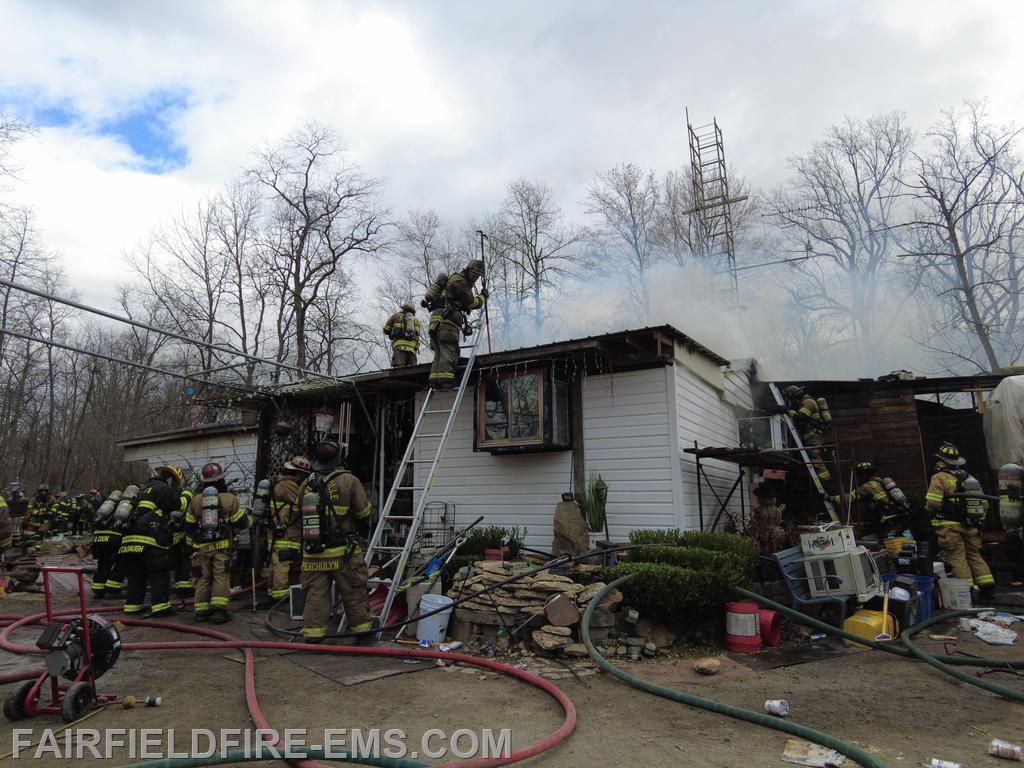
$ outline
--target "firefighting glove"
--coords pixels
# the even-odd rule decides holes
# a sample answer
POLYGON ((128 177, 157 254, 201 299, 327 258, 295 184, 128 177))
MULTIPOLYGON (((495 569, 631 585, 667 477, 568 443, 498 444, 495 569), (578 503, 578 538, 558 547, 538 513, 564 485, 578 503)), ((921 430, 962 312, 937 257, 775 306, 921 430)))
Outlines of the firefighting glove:
POLYGON ((482 296, 486 301, 489 297, 489 292, 487 288, 482 288, 480 292, 480 296, 482 296))

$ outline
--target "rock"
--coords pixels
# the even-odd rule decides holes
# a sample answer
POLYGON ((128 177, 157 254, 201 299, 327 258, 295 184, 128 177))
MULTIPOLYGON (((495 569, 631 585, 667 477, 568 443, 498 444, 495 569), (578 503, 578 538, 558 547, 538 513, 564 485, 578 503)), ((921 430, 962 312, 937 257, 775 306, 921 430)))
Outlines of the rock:
POLYGON ((631 647, 640 647, 642 648, 645 644, 645 640, 640 637, 626 637, 626 644, 631 647))
POLYGON ((623 657, 627 655, 628 649, 626 645, 620 645, 616 647, 615 655, 618 656, 623 657))
POLYGON ((544 611, 548 623, 557 627, 569 627, 579 623, 581 616, 579 609, 566 594, 562 593, 556 595, 549 600, 545 606, 544 611))
POLYGON ((544 625, 541 629, 541 631, 546 632, 550 634, 568 637, 571 637, 572 631, 569 627, 564 627, 552 625, 544 625))
POLYGON ((601 602, 598 607, 605 610, 613 610, 624 601, 624 595, 617 589, 613 589, 608 594, 601 602))
POLYGON ((560 592, 571 591, 574 585, 569 582, 565 582, 546 579, 538 579, 532 586, 532 591, 545 592, 560 592))
POLYGON ((658 650, 656 645, 651 642, 647 642, 643 648, 643 652, 645 656, 652 657, 656 655, 658 650))
POLYGON ((654 644, 659 648, 666 648, 672 646, 676 640, 676 635, 666 625, 648 618, 643 618, 638 621, 636 625, 635 631, 637 635, 654 644))
POLYGON ((578 595, 578 599, 581 605, 585 604, 591 601, 606 585, 604 582, 598 581, 586 586, 578 595))
POLYGON ((636 624, 639 619, 639 612, 634 609, 630 609, 626 612, 625 619, 626 623, 636 624))
POLYGON ((573 643, 562 649, 565 654, 569 656, 580 657, 585 657, 589 655, 586 646, 581 643, 573 643))
POLYGON ((707 657, 696 660, 693 664, 694 670, 703 675, 714 675, 720 670, 721 664, 720 660, 716 658, 707 657))
POLYGON ((559 650, 567 646, 572 644, 572 638, 539 630, 534 630, 531 635, 534 642, 541 649, 547 651, 552 651, 559 650))
POLYGON ((629 658, 632 660, 639 660, 641 656, 642 650, 639 646, 629 646, 629 658))

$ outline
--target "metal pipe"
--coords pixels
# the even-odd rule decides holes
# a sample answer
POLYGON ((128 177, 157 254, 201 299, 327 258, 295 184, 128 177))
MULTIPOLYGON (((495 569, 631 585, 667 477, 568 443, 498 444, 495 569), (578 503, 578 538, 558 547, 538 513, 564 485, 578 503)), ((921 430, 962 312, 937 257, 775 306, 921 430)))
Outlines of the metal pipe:
POLYGON ((249 387, 203 379, 190 375, 177 373, 148 365, 110 356, 104 354, 83 349, 51 340, 43 339, 0 327, 0 335, 7 335, 27 341, 59 348, 64 350, 105 360, 116 364, 125 365, 176 378, 240 391, 250 394, 261 389, 254 386, 249 387))
POLYGON ((59 297, 29 286, 0 278, 1 285, 100 316, 167 336, 171 338, 225 353, 242 357, 248 360, 259 362, 311 376, 337 381, 338 378, 288 364, 244 353, 226 346, 198 340, 142 322, 92 307, 72 300, 59 297))

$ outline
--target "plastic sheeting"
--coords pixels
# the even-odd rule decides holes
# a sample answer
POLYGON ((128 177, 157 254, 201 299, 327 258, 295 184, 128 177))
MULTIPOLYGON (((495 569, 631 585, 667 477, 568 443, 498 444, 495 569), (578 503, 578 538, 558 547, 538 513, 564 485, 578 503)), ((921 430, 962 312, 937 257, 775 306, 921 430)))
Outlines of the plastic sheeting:
POLYGON ((989 395, 983 418, 983 424, 990 467, 996 469, 1008 463, 1024 464, 1024 375, 1004 378, 989 395))

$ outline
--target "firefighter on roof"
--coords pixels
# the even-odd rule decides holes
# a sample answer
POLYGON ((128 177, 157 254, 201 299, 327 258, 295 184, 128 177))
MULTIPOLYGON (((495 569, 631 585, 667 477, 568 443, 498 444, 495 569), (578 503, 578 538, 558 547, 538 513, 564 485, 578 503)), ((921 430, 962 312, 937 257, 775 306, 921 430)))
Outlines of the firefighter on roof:
MULTIPOLYGON (((315 450, 311 474, 303 486, 301 500, 303 556, 301 570, 301 585, 306 597, 303 615, 303 634, 307 643, 320 643, 326 635, 331 608, 331 588, 332 582, 344 607, 348 631, 363 632, 373 628, 367 592, 368 572, 360 545, 360 533, 366 533, 370 522, 372 506, 359 479, 342 465, 341 448, 336 440, 324 440, 315 450)), ((372 635, 365 638, 370 643, 372 635)))
POLYGON ((185 534, 198 556, 200 573, 195 586, 195 617, 197 621, 210 621, 220 624, 231 620, 228 608, 230 593, 229 561, 233 530, 249 527, 249 520, 235 494, 228 492, 223 467, 217 463, 208 463, 201 470, 203 492, 192 498, 185 516, 185 534))
POLYGON ((123 611, 127 614, 139 614, 143 612, 147 585, 150 591, 151 617, 156 618, 175 614, 169 599, 171 564, 169 551, 172 541, 169 517, 180 510, 180 493, 183 483, 183 472, 175 464, 155 468, 153 477, 140 489, 137 500, 129 511, 131 518, 124 522, 129 532, 122 537, 117 559, 122 562, 127 582, 123 611))
POLYGON ((284 464, 284 469, 273 489, 267 539, 271 555, 268 579, 268 595, 273 599, 280 599, 288 594, 290 583, 289 574, 292 564, 301 561, 302 527, 300 490, 311 471, 311 463, 306 456, 297 456, 284 464))
POLYGON ((812 465, 823 485, 831 479, 830 471, 823 461, 822 454, 822 434, 831 429, 832 416, 825 398, 816 399, 807 394, 804 387, 789 385, 783 392, 788 414, 793 420, 812 465))
POLYGON ((986 597, 994 591, 994 576, 981 554, 982 539, 979 529, 987 513, 988 503, 982 496, 980 484, 964 468, 966 461, 953 444, 946 442, 941 445, 935 455, 937 463, 926 494, 926 508, 932 515, 932 525, 937 535, 938 545, 956 577, 966 579, 986 597))
POLYGON ((484 275, 484 263, 480 260, 473 260, 467 265, 466 269, 449 276, 444 290, 443 305, 432 312, 429 324, 429 338, 434 357, 429 380, 430 387, 438 389, 451 389, 454 385, 460 350, 460 333, 466 333, 468 312, 482 307, 488 296, 486 288, 482 289, 478 296, 473 294, 473 287, 477 280, 484 275))
POLYGON ((417 319, 415 307, 409 301, 401 306, 400 310, 391 315, 383 327, 383 333, 391 340, 393 352, 392 367, 404 367, 416 365, 421 335, 421 322, 417 319))

